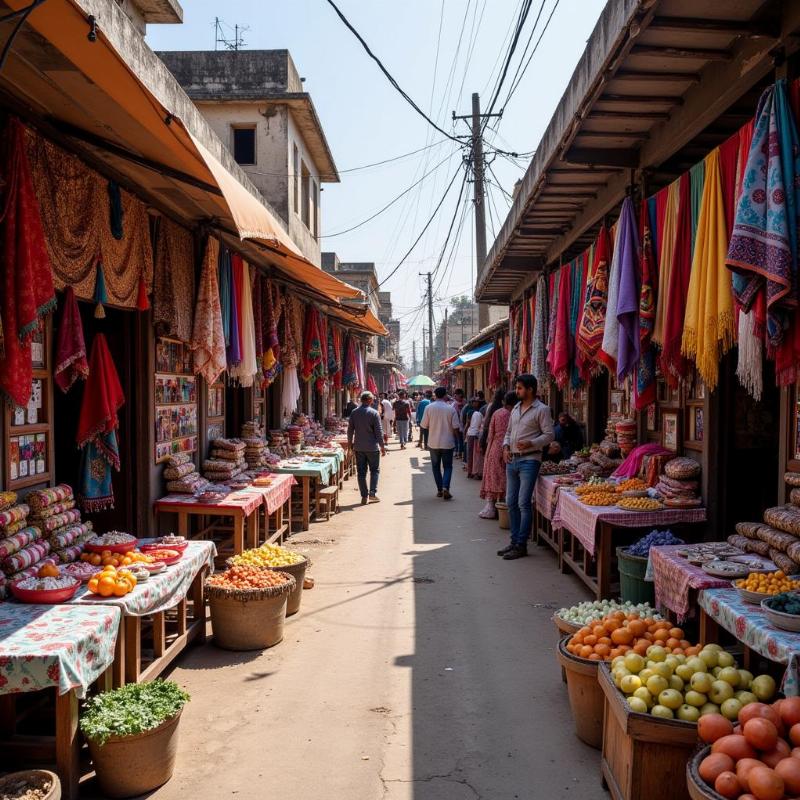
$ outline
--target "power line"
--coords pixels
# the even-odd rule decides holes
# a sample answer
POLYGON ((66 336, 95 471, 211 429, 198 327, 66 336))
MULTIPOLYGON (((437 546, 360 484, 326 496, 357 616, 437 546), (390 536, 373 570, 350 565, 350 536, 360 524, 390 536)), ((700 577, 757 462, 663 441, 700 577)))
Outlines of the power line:
MULTIPOLYGON (((448 140, 441 139, 436 142, 424 146, 416 150, 400 155, 369 164, 351 168, 337 170, 341 174, 360 171, 390 163, 401 160, 419 153, 436 147, 446 142, 448 140)), ((284 173, 279 173, 283 175, 284 173)))
MULTIPOLYGON (((513 87, 518 77, 527 53, 534 36, 543 11, 546 4, 546 0, 542 0, 540 6, 524 49, 521 56, 514 76, 511 81, 512 88, 513 87)), ((503 107, 508 103, 508 97, 507 97, 503 107)))

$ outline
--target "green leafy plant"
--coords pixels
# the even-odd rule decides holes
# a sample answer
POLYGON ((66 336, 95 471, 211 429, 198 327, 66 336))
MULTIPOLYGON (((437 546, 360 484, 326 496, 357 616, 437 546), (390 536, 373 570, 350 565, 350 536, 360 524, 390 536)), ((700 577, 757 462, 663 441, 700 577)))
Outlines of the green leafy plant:
POLYGON ((108 692, 102 693, 87 701, 80 722, 80 728, 87 738, 101 745, 113 736, 131 736, 153 729, 179 712, 190 698, 175 682, 158 679, 149 683, 130 684, 108 692))

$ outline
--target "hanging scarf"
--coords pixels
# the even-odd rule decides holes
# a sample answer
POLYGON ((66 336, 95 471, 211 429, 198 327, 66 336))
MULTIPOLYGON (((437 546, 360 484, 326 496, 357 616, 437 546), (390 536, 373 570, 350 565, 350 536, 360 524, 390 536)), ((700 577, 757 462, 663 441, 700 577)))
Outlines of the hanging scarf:
POLYGON ((520 336, 518 356, 519 371, 525 373, 529 371, 530 353, 530 328, 529 307, 527 302, 527 298, 523 297, 519 307, 521 320, 520 325, 520 336))
POLYGON ((614 227, 613 234, 613 249, 611 262, 609 270, 609 282, 607 310, 601 348, 598 353, 598 359, 612 374, 616 371, 619 342, 619 323, 617 312, 621 272, 621 264, 620 260, 621 250, 621 226, 618 221, 614 227))
POLYGON ((158 222, 158 231, 154 270, 153 313, 153 323, 158 335, 177 338, 185 342, 191 340, 192 328, 192 317, 195 300, 195 269, 193 237, 191 232, 166 217, 159 217, 158 222))
POLYGON ((500 368, 501 352, 499 341, 495 339, 493 346, 488 376, 488 385, 490 389, 498 389, 501 385, 501 372, 500 368))
POLYGON ((569 377, 569 362, 570 348, 569 321, 571 297, 571 264, 560 266, 558 280, 558 294, 555 327, 552 347, 548 357, 551 371, 559 389, 563 389, 567 384, 569 377))
POLYGON ((303 353, 301 378, 306 382, 322 376, 321 368, 322 360, 322 350, 319 320, 319 313, 314 305, 308 304, 306 312, 305 329, 303 340, 303 353))
POLYGON ((570 370, 570 382, 573 389, 577 389, 581 382, 583 373, 582 368, 582 357, 576 347, 577 328, 581 312, 582 312, 586 286, 586 260, 588 256, 588 251, 586 251, 573 261, 571 284, 571 293, 569 327, 569 340, 571 369, 570 370))
POLYGON ((333 378, 334 382, 334 388, 340 391, 343 387, 343 338, 343 334, 341 328, 335 327, 333 333, 333 338, 335 357, 337 368, 333 378))
POLYGON ((718 147, 705 158, 705 180, 690 279, 682 344, 682 353, 696 362, 698 370, 709 390, 713 392, 717 385, 720 359, 734 343, 734 314, 730 272, 726 268, 727 238, 719 164, 718 147))
POLYGON ((719 146, 719 160, 720 178, 726 231, 731 232, 734 224, 737 196, 737 169, 740 144, 740 132, 737 131, 719 146))
POLYGON ((654 251, 650 226, 652 217, 649 212, 652 205, 649 200, 643 202, 640 224, 641 232, 641 255, 640 260, 642 278, 639 305, 639 327, 641 354, 636 373, 634 400, 636 410, 641 411, 655 401, 656 392, 655 351, 651 341, 655 320, 657 286, 656 267, 654 261, 654 251))
POLYGON ((89 368, 79 308, 72 287, 67 287, 64 292, 63 311, 57 334, 56 355, 54 374, 54 380, 57 386, 65 393, 70 389, 76 380, 81 379, 85 380, 89 373, 89 368))
POLYGON ((705 161, 700 161, 690 168, 689 172, 691 188, 691 229, 692 257, 693 257, 696 244, 697 232, 702 202, 705 177, 705 161))
POLYGON ((230 295, 230 339, 227 351, 227 362, 229 370, 233 367, 241 363, 243 354, 242 331, 243 296, 243 262, 240 255, 231 252, 230 259, 231 290, 230 295))
POLYGON ((221 309, 221 317, 224 336, 224 340, 226 348, 229 346, 231 339, 231 294, 232 290, 231 283, 232 282, 230 252, 227 248, 218 244, 218 273, 219 301, 221 309))
POLYGON ((608 271, 610 256, 610 242, 607 228, 603 226, 600 230, 594 252, 594 258, 586 293, 586 300, 579 325, 576 343, 583 355, 585 362, 593 368, 596 363, 599 351, 603 341, 608 295, 608 271))
POLYGON ((351 335, 347 337, 345 361, 342 380, 345 387, 349 389, 353 389, 357 386, 358 378, 355 349, 353 337, 351 335))
POLYGON ((226 367, 225 341, 220 296, 217 280, 218 276, 219 242, 214 237, 209 237, 207 243, 201 271, 200 282, 194 320, 193 332, 190 347, 193 352, 195 373, 201 375, 209 386, 215 383, 226 367))
POLYGON ((664 207, 664 211, 658 261, 659 266, 657 302, 652 341, 659 345, 663 345, 667 320, 668 298, 669 287, 671 283, 671 274, 673 269, 680 194, 680 178, 658 193, 664 207))
POLYGON ((280 351, 280 343, 278 333, 281 303, 278 286, 272 280, 265 280, 262 285, 264 311, 263 318, 264 340, 264 349, 262 360, 264 371, 264 379, 267 386, 273 382, 281 370, 280 351))
POLYGON ((94 339, 90 359, 90 371, 84 390, 76 438, 77 444, 82 450, 81 456, 79 501, 86 512, 96 512, 115 507, 110 469, 120 470, 120 457, 117 437, 118 413, 125 400, 119 378, 108 348, 104 334, 97 334, 94 339))
MULTIPOLYGON (((532 372, 540 384, 544 385, 548 380, 548 375, 546 359, 547 353, 547 329, 549 317, 548 300, 548 278, 543 274, 538 277, 536 287, 534 323, 532 341, 532 372)), ((507 371, 510 375, 514 371, 508 367, 507 371)))
POLYGON ((293 366, 285 369, 283 375, 281 398, 281 406, 282 414, 289 415, 296 411, 301 392, 297 374, 297 369, 293 366))
POLYGON ((261 368, 265 348, 263 314, 263 285, 267 280, 259 274, 256 267, 251 267, 251 280, 252 298, 253 318, 255 342, 255 354, 259 372, 261 368))
POLYGON ((245 388, 252 386, 258 371, 258 362, 256 356, 255 331, 252 296, 252 285, 249 265, 242 261, 240 257, 235 255, 233 259, 234 273, 238 270, 240 274, 241 286, 241 292, 239 310, 241 322, 241 361, 229 368, 229 376, 237 381, 245 388))
POLYGON ((619 382, 633 371, 639 361, 640 353, 639 306, 640 300, 639 240, 633 202, 629 196, 623 202, 618 223, 619 231, 615 252, 619 247, 619 288, 616 306, 616 315, 618 323, 617 376, 619 382))
POLYGON ((780 80, 761 95, 756 116, 756 121, 727 257, 728 266, 743 277, 734 281, 736 300, 746 310, 750 309, 761 286, 766 285, 767 327, 768 343, 776 348, 783 339, 787 323, 785 308, 796 303, 797 263, 798 192, 800 181, 800 149, 797 131, 786 96, 786 81, 780 80))
POLYGON ((5 181, 0 214, 3 276, 0 280, 0 316, 5 334, 4 352, 0 358, 0 391, 6 395, 9 402, 19 406, 26 406, 30 399, 32 388, 32 364, 31 339, 44 320, 56 307, 55 293, 42 222, 25 149, 25 127, 13 117, 7 126, 2 177, 5 181))
POLYGON ((315 383, 315 387, 318 392, 322 393, 327 383, 328 369, 328 323, 327 318, 323 313, 318 313, 318 324, 321 358, 315 383))

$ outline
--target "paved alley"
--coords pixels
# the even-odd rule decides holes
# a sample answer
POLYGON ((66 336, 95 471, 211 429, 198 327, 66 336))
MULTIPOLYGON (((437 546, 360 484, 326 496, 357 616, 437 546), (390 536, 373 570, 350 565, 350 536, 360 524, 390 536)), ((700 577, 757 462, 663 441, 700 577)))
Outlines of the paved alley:
POLYGON ((305 593, 300 614, 289 621, 284 642, 265 653, 226 653, 210 644, 187 652, 171 675, 194 696, 184 713, 179 756, 174 780, 152 795, 159 800, 183 800, 186 796, 251 798, 286 797, 327 800, 514 800, 595 800, 609 796, 600 787, 599 754, 577 741, 554 653, 553 609, 585 598, 585 592, 573 578, 559 575, 551 551, 534 547, 530 559, 504 563, 494 552, 504 540, 495 522, 479 520, 478 482, 466 480, 457 461, 453 500, 449 505, 435 497, 426 454, 414 447, 401 452, 394 443, 382 466, 379 505, 360 506, 354 478, 345 483, 342 512, 328 524, 315 524, 291 544, 312 557, 316 588, 305 593))

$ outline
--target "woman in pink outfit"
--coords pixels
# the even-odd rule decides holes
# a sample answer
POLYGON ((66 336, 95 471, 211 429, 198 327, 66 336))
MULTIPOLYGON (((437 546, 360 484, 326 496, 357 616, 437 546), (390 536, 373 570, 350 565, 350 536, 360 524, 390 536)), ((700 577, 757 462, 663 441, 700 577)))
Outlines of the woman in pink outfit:
POLYGON ((518 401, 515 392, 509 392, 505 395, 503 407, 495 411, 490 418, 486 450, 483 467, 483 475, 480 494, 481 498, 486 499, 486 504, 479 516, 485 519, 494 519, 497 515, 495 505, 496 501, 504 501, 506 494, 506 476, 505 461, 503 455, 503 442, 509 422, 511 410, 518 401))

